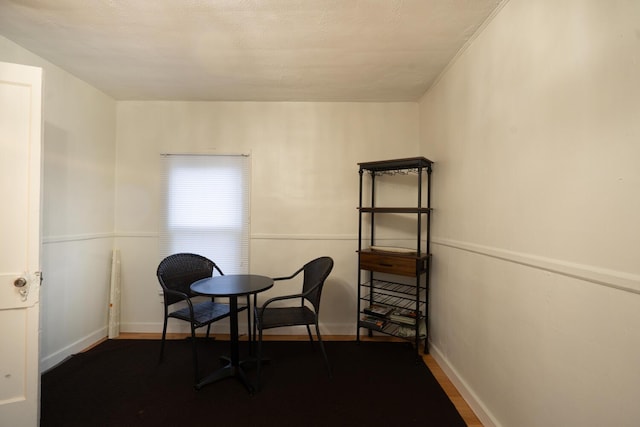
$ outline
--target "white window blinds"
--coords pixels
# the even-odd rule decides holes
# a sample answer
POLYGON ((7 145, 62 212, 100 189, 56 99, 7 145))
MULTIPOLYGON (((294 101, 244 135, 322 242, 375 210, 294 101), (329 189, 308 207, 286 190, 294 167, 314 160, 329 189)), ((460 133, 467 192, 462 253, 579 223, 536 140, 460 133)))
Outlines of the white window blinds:
POLYGON ((174 253, 183 252, 197 253, 213 260, 225 274, 240 274, 248 272, 249 243, 249 204, 250 160, 248 156, 192 155, 173 155, 163 154, 162 159, 162 211, 160 229, 160 252, 161 258, 174 253))

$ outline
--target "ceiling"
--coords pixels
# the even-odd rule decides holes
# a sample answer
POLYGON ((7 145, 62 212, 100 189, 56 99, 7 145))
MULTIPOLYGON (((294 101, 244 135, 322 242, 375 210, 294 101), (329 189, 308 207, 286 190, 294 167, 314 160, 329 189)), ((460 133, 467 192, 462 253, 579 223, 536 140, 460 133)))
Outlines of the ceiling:
POLYGON ((420 98, 457 53, 504 0, 0 0, 0 35, 5 37, 119 100, 282 101, 414 101, 420 98))

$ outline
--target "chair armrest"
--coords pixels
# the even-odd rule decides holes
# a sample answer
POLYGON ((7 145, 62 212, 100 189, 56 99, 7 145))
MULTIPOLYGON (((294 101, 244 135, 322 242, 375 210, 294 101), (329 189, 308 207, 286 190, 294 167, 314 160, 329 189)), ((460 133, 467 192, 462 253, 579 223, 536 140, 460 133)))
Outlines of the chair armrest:
MULTIPOLYGON (((267 300, 262 304, 261 311, 268 305, 274 302, 292 299, 305 298, 309 294, 315 291, 317 287, 321 285, 319 282, 317 285, 307 291, 308 292, 279 296, 273 297, 267 300)), ((255 301, 254 304, 255 307, 255 301)))
POLYGON ((283 277, 279 277, 273 278, 274 281, 278 281, 287 280, 291 279, 298 275, 300 272, 304 270, 304 267, 302 267, 295 272, 293 273, 289 276, 283 277))
POLYGON ((182 292, 177 291, 165 288, 164 290, 163 288, 163 294, 168 295, 174 296, 175 297, 179 297, 180 299, 187 300, 190 298, 188 295, 182 292))
POLYGON ((305 295, 301 294, 295 294, 293 295, 279 296, 271 298, 266 301, 262 304, 262 308, 263 308, 272 303, 278 301, 280 301, 292 299, 298 299, 303 297, 305 295))
POLYGON ((263 313, 266 307, 271 304, 278 301, 282 301, 303 298, 304 294, 296 294, 290 295, 280 296, 274 297, 267 300, 259 307, 254 304, 255 312, 259 318, 262 318, 263 313))
MULTIPOLYGON (((190 296, 182 292, 164 288, 163 292, 165 296, 165 307, 168 307, 167 300, 166 301, 167 296, 177 297, 178 298, 183 301, 187 302, 192 318, 194 315, 193 308, 193 304, 190 296)), ((176 303, 178 302, 173 302, 176 303)))

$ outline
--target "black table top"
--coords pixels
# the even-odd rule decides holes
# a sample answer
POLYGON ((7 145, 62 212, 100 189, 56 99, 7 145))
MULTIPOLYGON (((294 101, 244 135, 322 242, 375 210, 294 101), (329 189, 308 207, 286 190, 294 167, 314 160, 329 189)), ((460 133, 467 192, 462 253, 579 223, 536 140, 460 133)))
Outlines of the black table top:
POLYGON ((237 274, 233 275, 226 275, 216 276, 199 280, 191 285, 191 290, 196 294, 208 296, 243 296, 258 293, 267 290, 273 286, 273 279, 269 277, 265 276, 250 274, 237 274))

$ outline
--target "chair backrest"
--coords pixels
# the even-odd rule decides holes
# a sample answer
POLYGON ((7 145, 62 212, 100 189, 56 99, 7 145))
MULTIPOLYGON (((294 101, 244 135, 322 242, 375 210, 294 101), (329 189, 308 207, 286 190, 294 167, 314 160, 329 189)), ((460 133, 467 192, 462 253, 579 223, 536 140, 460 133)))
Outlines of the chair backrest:
MULTIPOLYGON (((157 277, 164 291, 168 290, 177 291, 182 293, 189 297, 193 296, 189 286, 198 280, 212 276, 214 269, 221 275, 223 274, 214 262, 203 256, 191 253, 177 253, 169 256, 162 260, 157 269, 157 277)), ((165 292, 165 301, 166 305, 171 305, 183 299, 178 296, 165 292)))
POLYGON ((333 259, 325 256, 326 257, 320 257, 308 262, 303 268, 304 274, 302 291, 305 295, 308 291, 310 293, 305 297, 313 306, 317 314, 319 310, 321 294, 324 284, 332 269, 334 264, 333 259))

